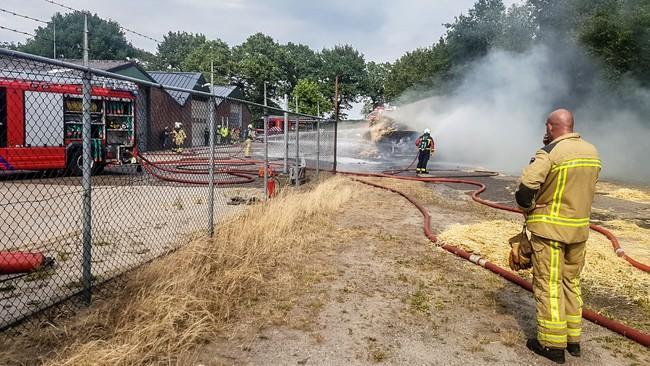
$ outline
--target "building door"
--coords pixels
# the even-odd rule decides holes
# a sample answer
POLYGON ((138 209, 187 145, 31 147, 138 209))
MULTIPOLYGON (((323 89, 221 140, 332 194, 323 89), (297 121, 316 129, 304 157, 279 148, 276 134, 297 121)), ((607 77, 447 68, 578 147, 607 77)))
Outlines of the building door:
POLYGON ((7 147, 7 109, 6 92, 6 88, 0 88, 0 147, 7 147))

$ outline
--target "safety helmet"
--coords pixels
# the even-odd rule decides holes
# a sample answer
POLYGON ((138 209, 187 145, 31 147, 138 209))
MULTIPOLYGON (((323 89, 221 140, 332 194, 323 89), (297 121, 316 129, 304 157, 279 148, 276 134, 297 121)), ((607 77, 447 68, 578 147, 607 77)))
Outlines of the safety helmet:
POLYGON ((177 128, 181 128, 182 124, 181 122, 175 122, 174 127, 177 128))
POLYGON ((430 134, 431 132, 429 128, 425 128, 424 130, 424 134, 430 134))
POLYGON ((248 127, 250 129, 254 128, 253 127, 252 124, 249 124, 248 127))

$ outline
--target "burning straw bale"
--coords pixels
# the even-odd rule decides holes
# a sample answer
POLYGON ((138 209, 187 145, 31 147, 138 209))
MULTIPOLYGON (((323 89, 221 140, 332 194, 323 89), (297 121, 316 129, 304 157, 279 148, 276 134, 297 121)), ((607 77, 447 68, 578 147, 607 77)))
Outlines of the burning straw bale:
MULTIPOLYGON (((585 293, 619 298, 627 304, 638 305, 650 315, 650 281, 647 274, 633 267, 616 255, 609 241, 602 235, 595 233, 591 233, 587 246, 587 257, 581 280, 585 293)), ((441 241, 458 246, 477 254, 502 267, 508 268, 509 238, 521 231, 521 223, 504 220, 494 220, 468 225, 455 224, 439 236, 441 241)), ((521 275, 526 278, 531 278, 530 271, 521 271, 521 275)))
POLYGON ((355 195, 355 184, 346 178, 334 177, 317 186, 313 190, 294 194, 285 194, 264 205, 257 205, 218 225, 214 240, 203 239, 192 243, 186 247, 131 274, 124 287, 115 297, 102 304, 97 304, 74 326, 43 331, 39 344, 58 342, 67 346, 43 362, 48 365, 120 365, 143 364, 179 364, 191 363, 197 345, 208 342, 233 325, 229 320, 234 319, 266 291, 281 263, 300 261, 306 251, 301 248, 318 243, 318 231, 329 231, 328 218, 335 214, 341 206, 355 195))

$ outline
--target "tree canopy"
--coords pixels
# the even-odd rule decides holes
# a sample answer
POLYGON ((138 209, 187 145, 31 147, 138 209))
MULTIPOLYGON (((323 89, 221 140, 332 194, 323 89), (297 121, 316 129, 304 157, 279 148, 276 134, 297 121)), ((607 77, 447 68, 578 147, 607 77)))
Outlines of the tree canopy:
MULTIPOLYGON (((18 50, 46 57, 53 57, 54 28, 56 24, 56 38, 57 58, 77 59, 82 58, 82 53, 84 21, 84 13, 76 11, 64 14, 58 13, 53 15, 47 26, 35 28, 35 37, 28 40, 23 44, 15 45, 18 50)), ((125 35, 117 22, 100 18, 97 14, 88 15, 89 45, 89 58, 94 59, 123 59, 127 57, 146 58, 150 56, 144 51, 136 48, 126 40, 125 35)))

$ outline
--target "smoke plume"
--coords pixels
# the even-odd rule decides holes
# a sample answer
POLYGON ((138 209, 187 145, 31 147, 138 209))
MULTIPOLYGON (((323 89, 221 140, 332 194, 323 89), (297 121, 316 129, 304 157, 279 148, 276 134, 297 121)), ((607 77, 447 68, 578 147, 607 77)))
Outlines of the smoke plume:
POLYGON ((436 160, 482 167, 517 175, 541 145, 547 115, 556 108, 565 107, 575 112, 576 130, 599 149, 604 166, 602 176, 625 181, 646 182, 650 181, 650 118, 647 106, 650 102, 650 91, 629 84, 622 88, 625 93, 611 91, 600 67, 582 51, 573 46, 555 47, 536 45, 523 54, 495 50, 469 68, 458 87, 451 93, 403 104, 395 113, 395 118, 418 130, 429 127, 436 142, 436 160))

